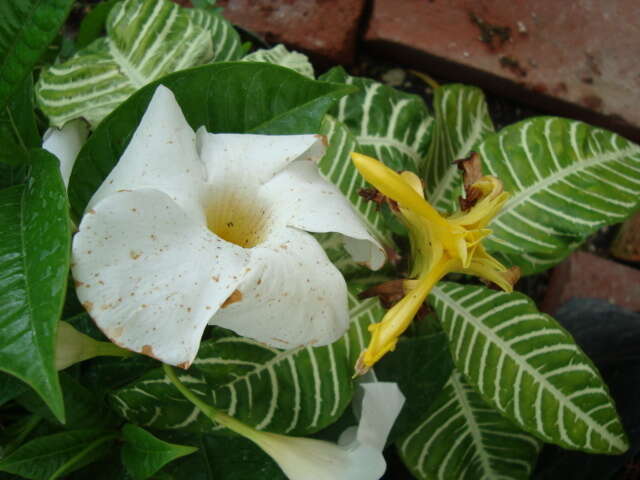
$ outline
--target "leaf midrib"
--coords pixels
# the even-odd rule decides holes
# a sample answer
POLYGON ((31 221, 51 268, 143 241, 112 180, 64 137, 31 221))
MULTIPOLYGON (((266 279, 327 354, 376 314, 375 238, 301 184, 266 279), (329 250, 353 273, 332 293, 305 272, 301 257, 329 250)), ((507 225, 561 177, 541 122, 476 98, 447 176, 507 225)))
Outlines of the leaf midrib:
MULTIPOLYGON (((473 146, 480 140, 483 129, 482 112, 478 111, 476 116, 474 116, 472 129, 464 143, 456 150, 452 160, 458 159, 470 151, 473 146)), ((433 194, 429 200, 435 206, 443 199, 442 197, 448 186, 453 184, 451 177, 454 177, 458 169, 457 165, 453 164, 447 168, 441 180, 436 187, 433 194)), ((480 103, 478 109, 481 110, 482 103, 480 103)), ((490 132, 491 128, 486 131, 490 132)))
POLYGON ((494 217, 493 221, 497 220, 502 216, 508 214, 513 209, 528 200, 536 194, 542 191, 555 182, 563 180, 567 177, 584 169, 587 169, 600 163, 606 163, 620 160, 626 156, 640 153, 640 148, 634 145, 630 145, 624 149, 615 151, 610 151, 604 154, 598 155, 585 159, 576 161, 569 165, 563 168, 558 170, 539 182, 534 183, 528 187, 519 191, 509 199, 501 211, 494 217))
POLYGON ((479 458, 485 475, 493 474, 495 473, 492 468, 488 457, 485 450, 484 445, 478 424, 472 410, 468 397, 464 391, 464 389, 459 380, 460 373, 454 371, 450 378, 454 392, 459 399, 459 403, 463 415, 467 421, 466 423, 476 449, 475 450, 479 458))
POLYGON ((607 430, 590 418, 581 410, 565 395, 561 392, 544 377, 525 361, 518 361, 515 359, 521 357, 512 348, 492 331, 480 323, 475 321, 475 317, 466 310, 461 308, 459 303, 437 286, 433 288, 431 293, 437 297, 458 314, 467 320, 470 325, 476 328, 489 340, 494 342, 504 354, 529 374, 538 382, 541 388, 546 388, 553 396, 560 405, 561 401, 557 399, 565 399, 564 406, 579 419, 598 433, 610 446, 614 446, 621 450, 625 450, 625 445, 620 443, 619 439, 615 437, 607 430))

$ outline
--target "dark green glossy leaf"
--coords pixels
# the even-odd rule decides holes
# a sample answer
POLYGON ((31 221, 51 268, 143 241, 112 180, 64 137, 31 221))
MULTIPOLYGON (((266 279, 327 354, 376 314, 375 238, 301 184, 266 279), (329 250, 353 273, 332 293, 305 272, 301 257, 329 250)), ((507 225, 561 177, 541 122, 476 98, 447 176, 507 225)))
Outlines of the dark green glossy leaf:
MULTIPOLYGON (((65 427, 77 429, 98 428, 104 428, 109 425, 117 423, 114 415, 103 401, 98 396, 96 392, 85 387, 69 374, 62 372, 59 377, 63 393, 64 403, 67 407, 65 427)), ((32 391, 27 391, 16 399, 18 403, 28 410, 57 425, 61 425, 49 411, 43 400, 32 391)))
POLYGON ((29 74, 39 58, 53 39, 64 22, 74 0, 3 0, 0 4, 0 108, 4 107, 13 93, 17 90, 24 78, 29 74))
POLYGON ((117 434, 91 429, 89 430, 74 430, 38 438, 27 443, 11 454, 0 461, 0 470, 18 475, 22 477, 34 480, 54 480, 91 462, 99 458, 108 452, 107 444, 117 438, 117 434))
POLYGON ((107 0, 96 4, 93 8, 85 17, 82 21, 76 38, 76 45, 78 49, 83 48, 101 36, 105 31, 105 26, 108 15, 111 10, 120 0, 107 0))
POLYGON ((4 373, 0 373, 0 406, 13 399, 23 393, 28 389, 27 385, 19 380, 15 377, 4 373))
POLYGON ((0 369, 16 376, 28 384, 45 399, 49 407, 60 420, 64 420, 64 408, 59 384, 54 364, 54 352, 57 324, 63 304, 69 267, 70 245, 70 229, 67 198, 56 158, 45 150, 32 150, 31 155, 31 174, 27 183, 0 191, 0 303, 3 307, 0 311, 0 369))
POLYGON ((176 480, 188 479, 193 480, 283 480, 287 478, 272 459, 258 447, 245 438, 239 437, 223 437, 212 435, 193 435, 180 432, 173 432, 164 438, 170 441, 191 445, 198 448, 198 452, 173 462, 162 470, 176 480))
POLYGON ((145 430, 132 424, 126 424, 122 430, 125 442, 121 452, 122 461, 129 472, 136 480, 144 480, 150 477, 166 464, 178 458, 189 455, 197 451, 197 447, 185 446, 166 442, 157 438, 145 430))
POLYGON ((406 397, 406 402, 398 418, 395 423, 390 437, 391 441, 415 429, 417 422, 439 394, 449 377, 453 368, 453 364, 449 351, 448 339, 444 333, 438 333, 432 335, 414 338, 402 338, 399 342, 395 351, 385 356, 376 367, 376 373, 381 381, 390 381, 397 382, 400 389, 406 397))
MULTIPOLYGON (((40 146, 41 140, 36 124, 34 111, 33 86, 31 75, 25 78, 22 85, 0 112, 0 142, 3 146, 0 150, 0 162, 13 166, 24 164, 28 161, 28 149, 40 146)), ((10 186, 6 179, 2 179, 0 185, 10 186)))
POLYGON ((173 91, 187 120, 194 129, 204 125, 209 132, 221 132, 279 134, 319 133, 322 118, 326 111, 339 97, 352 91, 352 87, 311 80, 286 68, 264 63, 230 62, 203 66, 169 75, 142 88, 102 121, 80 153, 71 176, 69 194, 75 214, 81 215, 89 199, 117 162, 138 125, 157 86, 161 83, 173 91))

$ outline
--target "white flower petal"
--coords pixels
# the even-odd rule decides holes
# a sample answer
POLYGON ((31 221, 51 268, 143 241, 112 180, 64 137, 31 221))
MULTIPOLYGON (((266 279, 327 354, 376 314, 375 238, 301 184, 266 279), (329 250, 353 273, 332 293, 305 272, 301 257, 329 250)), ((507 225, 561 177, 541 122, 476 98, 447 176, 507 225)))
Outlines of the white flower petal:
POLYGON ((357 441, 362 444, 367 445, 381 451, 385 447, 386 440, 392 427, 404 404, 405 398, 399 389, 396 383, 386 382, 376 382, 372 383, 361 383, 364 393, 361 415, 356 436, 357 441))
POLYGON ((354 427, 346 430, 342 437, 352 437, 348 445, 341 442, 341 446, 327 442, 308 438, 291 437, 263 432, 255 432, 250 438, 271 456, 291 480, 377 480, 384 474, 386 463, 382 454, 389 433, 404 403, 404 397, 395 383, 377 382, 362 385, 364 392, 361 418, 354 437, 354 427))
POLYGON ((261 432, 254 441, 275 460, 290 480, 377 480, 384 474, 386 463, 380 451, 365 445, 360 445, 349 450, 329 442, 309 438, 293 437, 288 437, 281 435, 261 432))
POLYGON ((241 335, 247 336, 276 347, 288 349, 307 344, 324 345, 337 340, 348 327, 349 320, 345 281, 340 273, 330 261, 316 240, 308 233, 287 227, 271 233, 265 242, 251 249, 250 271, 238 288, 241 293, 241 300, 222 309, 211 319, 210 323, 230 329, 241 335))
POLYGON ((93 208, 95 204, 110 195, 122 190, 134 190, 142 188, 151 188, 165 192, 188 213, 202 219, 203 211, 199 205, 204 186, 205 171, 197 153, 194 132, 186 121, 172 92, 161 84, 156 90, 141 121, 124 153, 117 164, 94 195, 87 208, 93 208))
POLYGON ((122 347, 154 357, 166 363, 182 366, 189 365, 195 357, 203 331, 210 317, 231 294, 242 279, 249 259, 248 250, 221 240, 195 221, 164 193, 149 189, 116 193, 96 204, 84 217, 73 243, 73 274, 76 281, 78 297, 101 329, 112 341, 122 347))
POLYGON ((84 120, 80 119, 76 119, 65 124, 62 129, 50 128, 43 135, 43 148, 56 156, 60 162, 60 170, 65 186, 67 186, 75 161, 80 150, 85 142, 89 132, 88 126, 84 120))
POLYGON ((283 220, 289 225, 308 231, 320 233, 329 232, 337 232, 350 239, 344 245, 356 261, 364 263, 373 270, 380 268, 385 262, 385 251, 366 229, 363 222, 337 187, 322 178, 315 163, 308 160, 301 159, 293 162, 260 189, 261 195, 271 203, 273 210, 284 216, 283 220))
POLYGON ((308 159, 316 162, 321 158, 325 150, 322 137, 318 135, 280 135, 224 134, 211 134, 200 128, 197 133, 199 153, 207 171, 207 182, 215 187, 219 187, 230 182, 236 186, 247 185, 251 188, 255 188, 268 181, 290 163, 297 159, 308 159))

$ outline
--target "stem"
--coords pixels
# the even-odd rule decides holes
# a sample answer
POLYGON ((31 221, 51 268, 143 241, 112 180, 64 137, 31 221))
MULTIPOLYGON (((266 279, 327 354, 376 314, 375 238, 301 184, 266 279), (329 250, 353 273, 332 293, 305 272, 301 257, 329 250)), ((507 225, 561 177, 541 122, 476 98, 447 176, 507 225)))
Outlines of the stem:
POLYGON ((410 70, 408 71, 422 80, 429 85, 432 89, 436 89, 440 87, 440 84, 427 74, 414 70, 410 70))
POLYGON ((96 346, 96 356, 102 356, 127 357, 131 357, 135 355, 135 353, 131 351, 122 348, 110 342, 99 342, 96 346))
POLYGON ((165 373, 169 379, 182 395, 188 400, 212 421, 218 423, 239 434, 252 440, 256 437, 257 431, 250 427, 209 405, 204 402, 182 383, 176 374, 174 369, 169 364, 164 364, 163 367, 165 373))

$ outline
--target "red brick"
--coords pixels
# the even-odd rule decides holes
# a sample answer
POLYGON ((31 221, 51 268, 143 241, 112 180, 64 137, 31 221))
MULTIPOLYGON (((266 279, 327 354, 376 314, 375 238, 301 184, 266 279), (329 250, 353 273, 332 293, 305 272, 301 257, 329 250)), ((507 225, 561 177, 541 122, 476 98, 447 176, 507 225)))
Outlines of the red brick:
POLYGON ((217 5, 224 7, 223 15, 232 22, 263 37, 270 43, 284 43, 293 48, 312 55, 316 59, 334 64, 350 64, 354 58, 356 43, 356 37, 362 12, 364 7, 364 0, 220 0, 217 5))
POLYGON ((372 15, 365 36, 366 44, 402 63, 425 69, 428 73, 453 80, 478 84, 482 87, 567 116, 580 117, 590 122, 607 126, 636 139, 640 137, 640 3, 636 0, 576 0, 568 1, 546 0, 374 0, 372 15), (496 36, 492 46, 481 40, 481 28, 471 20, 472 14, 492 25, 510 28, 510 38, 502 44, 496 36))
POLYGON ((611 250, 612 255, 619 259, 635 262, 640 262, 640 211, 623 223, 613 243, 611 250))
POLYGON ((572 298, 598 298, 634 311, 640 311, 640 270, 635 269, 585 252, 576 252, 554 269, 541 310, 551 314, 561 305, 572 298))

